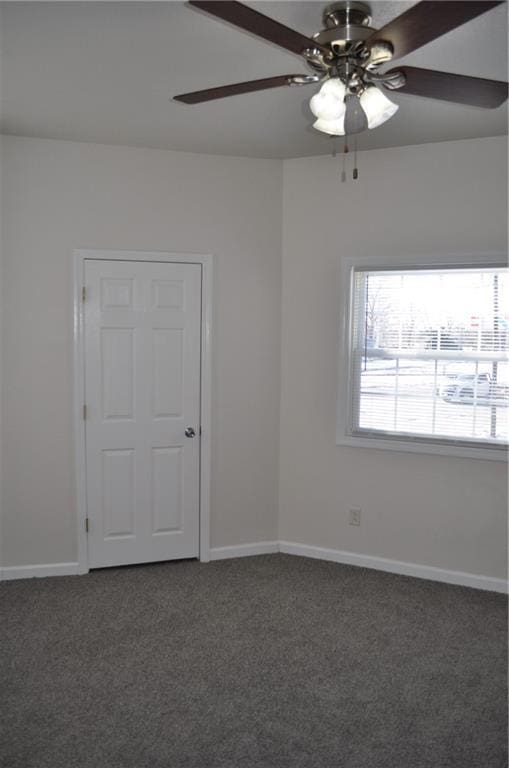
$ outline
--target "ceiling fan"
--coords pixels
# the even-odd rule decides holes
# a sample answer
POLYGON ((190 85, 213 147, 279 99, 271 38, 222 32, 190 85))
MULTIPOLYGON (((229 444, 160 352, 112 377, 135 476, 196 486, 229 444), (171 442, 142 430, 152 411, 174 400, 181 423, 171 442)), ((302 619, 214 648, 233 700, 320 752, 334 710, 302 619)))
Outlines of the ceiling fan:
POLYGON ((396 90, 409 94, 487 108, 497 108, 507 99, 508 83, 407 66, 381 71, 382 66, 409 53, 482 14, 503 2, 486 0, 477 1, 440 0, 419 2, 379 30, 370 28, 371 10, 369 4, 347 0, 327 6, 323 12, 324 29, 309 38, 241 3, 224 0, 190 0, 190 4, 255 35, 301 56, 311 70, 312 74, 289 74, 223 86, 175 96, 176 100, 190 105, 235 95, 278 87, 322 83, 320 90, 310 99, 310 108, 315 117, 314 128, 329 135, 349 135, 377 127, 394 115, 399 107, 382 92, 396 90))

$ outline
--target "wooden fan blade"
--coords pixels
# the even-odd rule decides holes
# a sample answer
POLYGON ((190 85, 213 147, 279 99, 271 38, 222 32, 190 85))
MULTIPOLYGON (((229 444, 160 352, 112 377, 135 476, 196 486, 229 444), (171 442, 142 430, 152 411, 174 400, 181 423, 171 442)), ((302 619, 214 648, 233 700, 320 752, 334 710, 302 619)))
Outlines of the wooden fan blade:
POLYGON ((297 77, 296 75, 283 75, 273 77, 238 83, 175 96, 174 100, 190 104, 194 104, 235 95, 279 87, 292 84, 292 78, 297 77))
POLYGON ((461 2, 457 0, 440 0, 430 1, 426 0, 416 4, 384 27, 377 31, 366 40, 367 47, 371 48, 378 41, 387 41, 391 43, 394 49, 393 58, 399 58, 409 53, 467 22, 501 4, 503 0, 486 0, 461 2))
POLYGON ((248 7, 239 2, 234 2, 227 0, 206 1, 196 0, 190 0, 189 4, 237 26, 257 36, 295 53, 300 54, 307 48, 317 48, 325 53, 328 51, 315 41, 248 7))
POLYGON ((437 71, 405 66, 390 71, 393 72, 402 72, 406 79, 405 85, 396 90, 409 94, 487 108, 495 108, 501 105, 508 97, 508 84, 505 82, 466 76, 437 71))

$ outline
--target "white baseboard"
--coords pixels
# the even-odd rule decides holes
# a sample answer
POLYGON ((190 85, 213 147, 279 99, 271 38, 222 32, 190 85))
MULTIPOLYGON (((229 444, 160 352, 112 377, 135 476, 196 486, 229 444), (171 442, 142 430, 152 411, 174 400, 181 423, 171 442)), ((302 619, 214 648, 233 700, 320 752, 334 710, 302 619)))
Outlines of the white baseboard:
POLYGON ((210 560, 216 560, 266 554, 271 554, 279 552, 279 541, 266 541, 256 543, 214 548, 210 549, 210 560))
MULTIPOLYGON (((274 553, 278 552, 356 566, 440 582, 507 594, 509 585, 506 580, 469 573, 449 570, 346 551, 326 548, 285 541, 265 541, 253 543, 214 548, 210 549, 210 560, 217 560, 274 553)), ((75 562, 63 563, 5 567, 0 569, 0 581, 38 577, 76 575, 80 573, 79 564, 75 562)))
POLYGON ((66 563, 44 564, 39 565, 13 566, 0 568, 0 580, 10 580, 31 578, 36 577, 59 576, 77 575, 79 571, 79 564, 75 562, 70 562, 66 563))
POLYGON ((293 542, 279 541, 279 551, 283 553, 302 556, 356 566, 424 579, 502 593, 506 594, 508 590, 508 584, 505 580, 464 572, 447 570, 430 566, 400 561, 345 551, 306 545, 293 542))

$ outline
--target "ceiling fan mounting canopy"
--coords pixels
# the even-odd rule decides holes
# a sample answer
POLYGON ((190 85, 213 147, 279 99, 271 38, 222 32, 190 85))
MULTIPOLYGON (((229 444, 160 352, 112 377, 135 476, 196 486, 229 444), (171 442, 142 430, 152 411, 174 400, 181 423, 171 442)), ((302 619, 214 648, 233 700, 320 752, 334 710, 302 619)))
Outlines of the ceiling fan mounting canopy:
POLYGON ((367 3, 344 0, 325 7, 323 14, 323 21, 325 29, 313 35, 313 39, 321 45, 329 49, 333 55, 344 55, 345 51, 370 37, 376 31, 369 26, 371 19, 371 8, 367 3))
POLYGON ((344 1, 334 3, 326 7, 323 12, 323 22, 326 28, 341 27, 350 25, 359 26, 368 26, 371 22, 371 7, 366 3, 353 0, 342 0, 344 1))

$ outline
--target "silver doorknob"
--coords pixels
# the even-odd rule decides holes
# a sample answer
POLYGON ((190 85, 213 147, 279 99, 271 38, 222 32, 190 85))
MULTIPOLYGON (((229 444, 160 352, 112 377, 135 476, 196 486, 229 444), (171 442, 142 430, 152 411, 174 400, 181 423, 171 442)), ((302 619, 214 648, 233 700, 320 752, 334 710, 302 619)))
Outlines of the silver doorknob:
POLYGON ((196 434, 195 429, 192 427, 186 427, 185 430, 185 436, 189 438, 194 438, 196 434))

